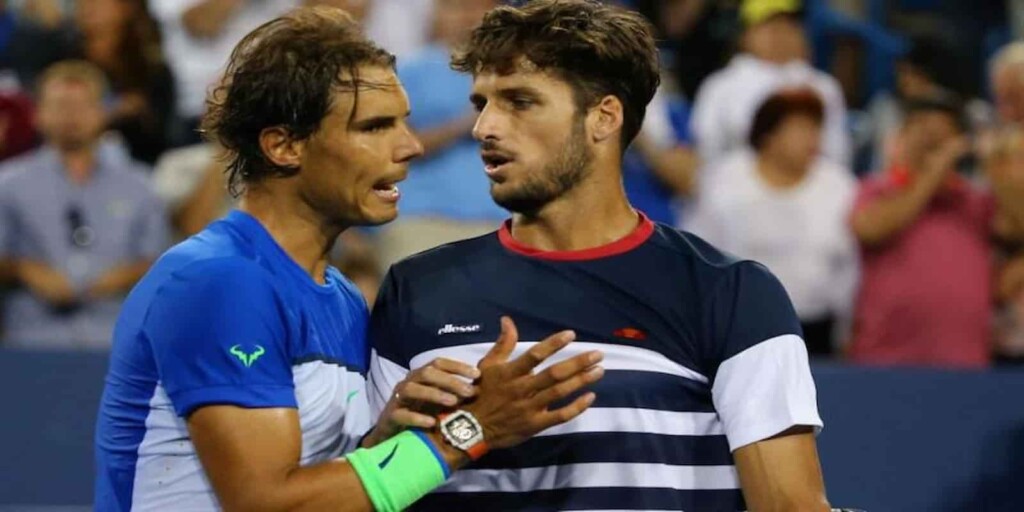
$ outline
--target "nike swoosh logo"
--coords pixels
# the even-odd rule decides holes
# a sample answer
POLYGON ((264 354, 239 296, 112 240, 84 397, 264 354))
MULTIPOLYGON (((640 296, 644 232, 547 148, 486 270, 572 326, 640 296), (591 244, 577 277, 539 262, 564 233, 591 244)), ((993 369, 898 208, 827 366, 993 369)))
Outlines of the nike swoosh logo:
POLYGON ((379 469, 383 470, 391 461, 395 455, 400 444, 396 443, 389 455, 378 464, 379 469))
POLYGON ((353 391, 348 394, 346 399, 346 403, 349 403, 358 393, 358 389, 357 391, 353 391))

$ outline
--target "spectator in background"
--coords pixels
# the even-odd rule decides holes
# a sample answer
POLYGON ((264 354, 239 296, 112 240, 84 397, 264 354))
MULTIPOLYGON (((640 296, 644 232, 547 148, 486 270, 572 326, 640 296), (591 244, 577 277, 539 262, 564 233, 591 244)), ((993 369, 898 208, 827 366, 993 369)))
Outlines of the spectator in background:
POLYGON ((112 104, 109 109, 107 126, 121 135, 132 158, 152 165, 166 147, 167 129, 174 105, 174 85, 171 73, 164 60, 158 24, 150 15, 145 0, 78 0, 76 4, 76 22, 80 37, 75 56, 91 61, 105 72, 111 86, 112 104))
POLYGON ((994 97, 997 114, 1002 122, 1011 123, 1024 123, 1024 41, 1017 41, 1002 48, 993 58, 990 67, 990 75, 991 87, 994 97))
POLYGON ((1006 206, 996 220, 996 229, 1005 243, 998 249, 1000 266, 997 280, 997 296, 999 308, 996 326, 996 337, 995 354, 997 363, 1024 364, 1024 236, 1024 146, 1024 128, 1017 125, 1010 125, 1002 128, 992 135, 991 146, 985 155, 985 170, 996 194, 1002 196, 1001 203, 1006 206))
POLYGON ((898 134, 903 125, 903 102, 915 98, 944 94, 952 90, 952 81, 947 74, 955 57, 953 51, 937 36, 920 35, 912 39, 909 51, 895 63, 896 87, 893 93, 883 92, 873 98, 868 108, 872 125, 871 129, 873 137, 872 170, 885 169, 894 163, 898 134))
POLYGON ((800 0, 744 0, 741 9, 741 17, 745 27, 741 42, 741 53, 733 58, 725 68, 709 76, 701 86, 695 100, 692 122, 698 153, 705 165, 710 165, 731 151, 745 146, 755 111, 773 91, 785 86, 808 86, 814 89, 825 104, 822 150, 824 156, 843 166, 849 166, 851 155, 851 143, 846 124, 847 117, 845 103, 840 86, 833 77, 810 66, 808 44, 800 16, 802 11, 800 0))
POLYGON ((166 229, 162 206, 150 190, 143 168, 100 140, 106 115, 102 101, 107 87, 101 71, 90 63, 69 60, 52 66, 40 80, 38 122, 46 144, 38 151, 6 163, 0 174, 0 260, 0 278, 13 287, 2 297, 3 341, 4 345, 33 348, 108 348, 112 331, 123 295, 134 285, 165 246, 166 229))
POLYGON ((424 145, 425 155, 411 164, 407 180, 400 185, 403 195, 399 219, 382 228, 378 234, 378 246, 384 268, 407 256, 442 244, 483 234, 494 230, 508 214, 493 203, 488 193, 489 182, 484 172, 479 148, 470 134, 477 117, 469 101, 473 77, 454 72, 449 65, 451 49, 463 40, 495 4, 494 0, 436 0, 433 43, 407 60, 399 60, 398 75, 406 89, 411 105, 410 123, 424 145))
POLYGON ((781 281, 792 299, 803 328, 805 342, 811 355, 830 355, 833 351, 837 319, 849 320, 857 279, 857 250, 846 224, 856 191, 856 182, 849 171, 819 156, 825 105, 811 89, 796 89, 776 92, 756 111, 749 139, 753 151, 740 148, 722 159, 709 171, 716 176, 713 185, 702 189, 693 216, 687 224, 690 229, 713 244, 739 256, 765 264, 781 281))
POLYGON ((436 0, 368 0, 372 3, 364 23, 368 35, 383 47, 397 56, 399 62, 415 54, 430 44, 433 39, 436 0))
POLYGON ((965 137, 963 116, 959 104, 947 95, 910 100, 905 107, 905 121, 900 137, 900 161, 886 171, 867 179, 860 189, 852 219, 852 228, 862 247, 863 277, 857 303, 850 358, 859 363, 929 365, 956 367, 984 367, 991 361, 993 252, 991 244, 996 211, 992 198, 957 173, 958 163, 970 150, 965 137))
POLYGON ((198 132, 199 119, 204 111, 204 101, 209 86, 216 81, 235 44, 252 29, 297 5, 297 0, 149 0, 150 8, 161 25, 168 62, 176 80, 176 112, 181 121, 172 137, 175 147, 203 142, 198 132))

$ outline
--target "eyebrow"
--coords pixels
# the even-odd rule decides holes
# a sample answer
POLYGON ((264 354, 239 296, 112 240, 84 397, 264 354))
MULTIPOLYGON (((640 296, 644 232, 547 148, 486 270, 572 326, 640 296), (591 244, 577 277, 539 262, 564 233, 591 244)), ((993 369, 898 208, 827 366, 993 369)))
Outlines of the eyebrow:
MULTIPOLYGON (((510 98, 516 96, 528 96, 539 99, 542 95, 538 89, 528 86, 518 86, 499 89, 497 94, 503 98, 510 98)), ((478 93, 474 93, 470 95, 470 101, 474 104, 478 104, 485 103, 487 100, 485 95, 478 93)))
POLYGON ((365 119, 353 121, 351 125, 354 129, 359 129, 389 123, 393 123, 400 118, 405 119, 411 115, 411 111, 406 111, 402 116, 376 116, 365 119))

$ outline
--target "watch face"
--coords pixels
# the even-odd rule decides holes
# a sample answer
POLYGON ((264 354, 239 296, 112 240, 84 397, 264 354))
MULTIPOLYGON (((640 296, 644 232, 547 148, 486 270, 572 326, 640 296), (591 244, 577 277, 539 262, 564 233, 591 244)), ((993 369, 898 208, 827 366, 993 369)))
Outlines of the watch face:
POLYGON ((466 442, 472 439, 476 434, 476 428, 466 417, 457 417, 450 422, 448 430, 452 437, 461 442, 466 442))

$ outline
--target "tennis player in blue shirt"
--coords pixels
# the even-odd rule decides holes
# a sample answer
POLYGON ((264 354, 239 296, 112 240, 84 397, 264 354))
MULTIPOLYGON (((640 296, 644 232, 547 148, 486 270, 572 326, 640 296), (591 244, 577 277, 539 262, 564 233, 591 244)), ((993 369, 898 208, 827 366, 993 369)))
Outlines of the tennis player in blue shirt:
POLYGON ((354 286, 326 261, 336 237, 349 226, 382 224, 397 217, 398 183, 405 178, 408 162, 423 151, 407 124, 408 100, 394 72, 394 57, 367 40, 344 11, 328 8, 300 9, 261 26, 241 41, 232 54, 223 83, 210 95, 205 129, 231 152, 230 185, 242 195, 239 209, 163 255, 127 299, 115 330, 110 367, 99 413, 96 438, 96 510, 116 510, 402 510, 443 482, 452 471, 492 448, 510 447, 546 428, 575 418, 595 400, 593 393, 576 393, 602 376, 599 352, 588 352, 535 373, 533 369, 573 340, 573 332, 559 332, 510 362, 517 340, 515 326, 505 318, 501 336, 477 367, 439 358, 401 381, 373 430, 366 393, 368 308, 354 286), (462 409, 437 419, 430 411, 463 402, 462 409), (574 394, 579 397, 550 411, 548 405, 574 394))

